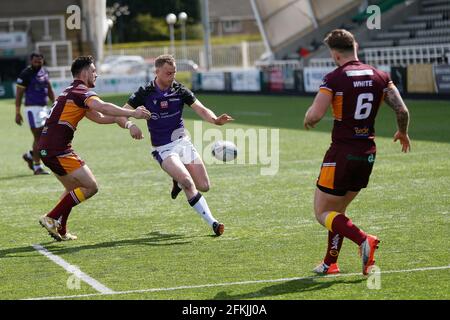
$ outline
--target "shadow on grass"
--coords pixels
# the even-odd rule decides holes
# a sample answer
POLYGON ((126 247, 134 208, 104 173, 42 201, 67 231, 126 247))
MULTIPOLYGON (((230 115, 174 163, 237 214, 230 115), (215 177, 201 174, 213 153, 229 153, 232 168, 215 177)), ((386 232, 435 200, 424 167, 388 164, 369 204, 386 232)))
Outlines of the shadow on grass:
MULTIPOLYGON (((149 233, 145 238, 129 239, 103 242, 87 245, 75 246, 78 240, 77 241, 63 242, 57 242, 53 241, 40 244, 54 254, 59 254, 72 253, 87 250, 107 248, 117 247, 140 246, 144 245, 153 246, 165 246, 182 245, 190 243, 192 241, 186 241, 187 238, 193 238, 182 235, 174 234, 165 234, 156 231, 149 233)), ((35 252, 37 251, 30 245, 21 247, 0 250, 0 258, 13 257, 29 257, 29 255, 21 255, 19 254, 35 252)))
POLYGON ((352 280, 347 280, 335 278, 323 278, 319 276, 312 276, 312 277, 303 279, 293 280, 278 284, 265 287, 258 290, 258 291, 233 295, 223 291, 218 293, 213 299, 218 300, 228 300, 255 299, 266 297, 272 297, 282 295, 300 293, 306 292, 326 289, 334 285, 343 284, 355 284, 368 280, 363 278, 352 280))
POLYGON ((20 178, 25 178, 34 177, 34 175, 32 174, 19 174, 21 175, 10 176, 0 177, 0 181, 14 180, 20 178))

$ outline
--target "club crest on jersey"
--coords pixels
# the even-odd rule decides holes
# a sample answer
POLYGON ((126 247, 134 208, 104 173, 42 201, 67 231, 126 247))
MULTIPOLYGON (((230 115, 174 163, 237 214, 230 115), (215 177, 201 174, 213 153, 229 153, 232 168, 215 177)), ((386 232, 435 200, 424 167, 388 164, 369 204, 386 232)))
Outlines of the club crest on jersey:
POLYGON ((161 101, 160 103, 160 107, 163 109, 168 108, 168 101, 161 101))

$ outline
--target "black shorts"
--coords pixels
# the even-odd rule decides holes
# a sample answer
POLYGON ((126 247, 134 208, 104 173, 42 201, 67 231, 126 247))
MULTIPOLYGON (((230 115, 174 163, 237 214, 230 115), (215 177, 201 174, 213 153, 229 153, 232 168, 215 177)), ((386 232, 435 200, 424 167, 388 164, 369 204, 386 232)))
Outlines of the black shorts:
POLYGON ((339 196, 344 196, 347 191, 357 192, 366 187, 369 181, 376 155, 376 153, 366 153, 359 151, 350 149, 335 147, 331 147, 327 152, 324 157, 319 176, 317 180, 317 187, 324 192, 339 196))

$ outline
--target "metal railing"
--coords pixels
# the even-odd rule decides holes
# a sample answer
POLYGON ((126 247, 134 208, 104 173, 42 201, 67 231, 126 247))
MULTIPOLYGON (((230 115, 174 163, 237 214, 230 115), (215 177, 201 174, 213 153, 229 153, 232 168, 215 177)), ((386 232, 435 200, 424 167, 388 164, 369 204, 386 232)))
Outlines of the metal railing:
MULTIPOLYGON (((362 55, 364 58, 365 63, 377 66, 380 65, 403 66, 410 64, 420 64, 424 63, 441 64, 450 63, 449 59, 450 53, 450 43, 445 44, 424 45, 408 46, 404 46, 381 48, 366 48, 362 50, 362 55)), ((314 58, 309 61, 308 66, 311 67, 331 67, 336 65, 331 58, 314 58)))
POLYGON ((369 48, 363 49, 365 60, 366 63, 376 65, 405 66, 409 64, 414 64, 429 63, 438 64, 449 63, 447 53, 450 52, 450 43, 445 44, 439 44, 416 46, 404 46, 385 48, 369 48))
MULTIPOLYGON (((245 68, 253 65, 265 51, 265 48, 263 42, 241 42, 241 43, 229 45, 214 45, 211 47, 212 57, 212 68, 233 67, 243 67, 245 68)), ((146 59, 153 59, 162 54, 166 54, 170 53, 170 47, 166 46, 167 47, 156 47, 134 48, 107 50, 109 49, 105 47, 105 55, 138 55, 143 57, 146 59)), ((175 49, 174 56, 178 59, 187 59, 195 61, 201 67, 205 66, 204 46, 200 45, 195 46, 186 46, 184 51, 182 46, 176 46, 175 49)))
POLYGON ((35 36, 41 36, 34 40, 42 40, 46 41, 55 40, 66 40, 65 24, 64 15, 50 15, 48 16, 38 16, 24 17, 4 18, 0 18, 0 29, 8 32, 21 31, 29 31, 35 36), (51 34, 52 31, 54 31, 55 25, 50 23, 55 22, 55 20, 58 25, 57 29, 57 33, 51 34), (37 31, 43 31, 41 33, 37 31), (39 26, 41 29, 39 30, 39 26))

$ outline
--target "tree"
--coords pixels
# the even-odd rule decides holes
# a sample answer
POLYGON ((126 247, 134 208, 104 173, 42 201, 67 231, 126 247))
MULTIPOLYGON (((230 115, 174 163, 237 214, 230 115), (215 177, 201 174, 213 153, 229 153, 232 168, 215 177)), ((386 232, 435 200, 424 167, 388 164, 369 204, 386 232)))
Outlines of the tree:
POLYGON ((169 38, 168 29, 164 19, 168 13, 173 13, 177 15, 183 11, 187 13, 189 17, 187 24, 187 28, 191 27, 201 22, 201 12, 199 0, 111 0, 107 0, 107 7, 113 7, 116 2, 121 6, 128 6, 130 14, 125 16, 121 16, 117 24, 114 25, 114 32, 118 37, 118 42, 123 42, 153 40, 164 40, 169 38), (160 21, 164 22, 164 33, 160 21), (150 23, 157 23, 153 28, 150 23))

